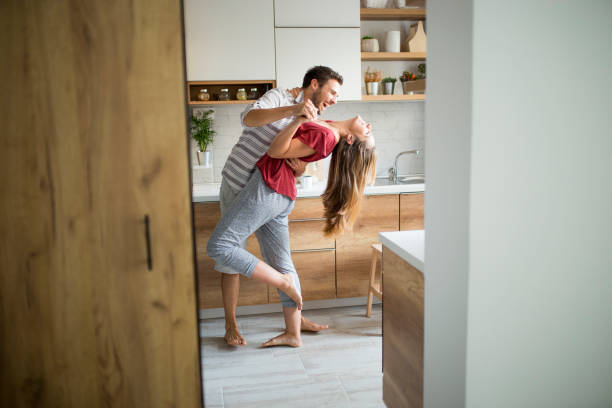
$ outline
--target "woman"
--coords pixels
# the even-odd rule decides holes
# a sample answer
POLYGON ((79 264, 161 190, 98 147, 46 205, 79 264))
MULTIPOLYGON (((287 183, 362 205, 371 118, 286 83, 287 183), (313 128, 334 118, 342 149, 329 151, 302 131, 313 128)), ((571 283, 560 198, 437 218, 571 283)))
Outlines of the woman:
POLYGON ((312 121, 299 117, 277 135, 264 156, 259 160, 255 171, 244 188, 237 196, 230 210, 222 217, 209 240, 207 248, 208 255, 216 261, 228 266, 242 274, 280 289, 286 328, 284 333, 266 342, 264 346, 278 345, 301 346, 300 325, 302 301, 299 280, 291 259, 289 243, 288 216, 293 208, 297 193, 295 178, 285 159, 298 158, 307 162, 319 160, 332 154, 327 187, 323 197, 326 219, 325 234, 334 236, 350 227, 354 221, 366 181, 374 179, 376 156, 370 126, 358 116, 349 120, 333 122, 312 121), (265 263, 242 248, 239 244, 255 231, 265 263))

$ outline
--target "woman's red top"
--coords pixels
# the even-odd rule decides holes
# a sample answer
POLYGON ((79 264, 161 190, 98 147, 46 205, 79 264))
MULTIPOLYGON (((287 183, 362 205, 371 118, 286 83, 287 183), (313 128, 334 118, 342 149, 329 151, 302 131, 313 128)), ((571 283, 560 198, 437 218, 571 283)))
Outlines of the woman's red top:
MULTIPOLYGON (((285 159, 272 158, 268 154, 264 154, 256 164, 266 185, 276 192, 286 196, 293 200, 297 198, 297 191, 294 173, 292 169, 285 163, 285 159)), ((337 143, 335 134, 332 130, 315 122, 304 122, 297 130, 293 137, 298 139, 315 150, 315 153, 309 156, 300 158, 300 160, 307 162, 313 162, 324 158, 330 155, 337 143)))

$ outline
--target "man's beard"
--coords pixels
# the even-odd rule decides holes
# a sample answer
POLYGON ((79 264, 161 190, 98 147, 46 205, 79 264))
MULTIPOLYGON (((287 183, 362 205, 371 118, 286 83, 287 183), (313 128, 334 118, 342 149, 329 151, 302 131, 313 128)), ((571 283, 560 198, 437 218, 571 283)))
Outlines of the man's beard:
POLYGON ((319 106, 321 102, 321 92, 322 91, 318 90, 314 92, 311 98, 311 101, 317 110, 317 115, 321 115, 321 111, 319 110, 319 106))

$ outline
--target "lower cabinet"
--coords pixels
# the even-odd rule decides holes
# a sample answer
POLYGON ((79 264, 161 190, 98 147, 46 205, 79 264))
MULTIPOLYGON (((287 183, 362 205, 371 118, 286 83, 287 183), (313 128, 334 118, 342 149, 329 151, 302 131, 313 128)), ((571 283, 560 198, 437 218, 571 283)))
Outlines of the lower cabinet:
POLYGON ((371 245, 379 242, 378 234, 382 231, 397 231, 399 227, 399 199, 397 194, 391 195, 379 195, 365 196, 362 201, 360 213, 353 227, 353 231, 339 236, 336 240, 336 261, 337 295, 340 298, 367 296, 368 291, 371 256, 371 245))
POLYGON ((400 199, 400 221, 399 230, 420 230, 424 229, 424 193, 403 193, 399 195, 400 199))
POLYGON ((414 407, 418 408, 423 406, 423 363, 424 341, 424 278, 422 272, 415 268, 387 247, 383 245, 383 291, 384 295, 383 326, 383 398, 387 407, 392 408, 414 407))
MULTIPOLYGON (((295 206, 289 217, 289 223, 290 243, 293 262, 299 277, 304 301, 327 299, 332 299, 336 297, 336 285, 335 262, 336 256, 334 239, 325 237, 323 233, 325 222, 323 218, 323 206, 320 198, 305 198, 296 200, 295 206)), ((269 288, 269 295, 270 303, 276 303, 280 301, 278 291, 274 288, 269 288)))
MULTIPOLYGON (((214 261, 206 253, 206 245, 221 216, 219 202, 207 202, 203 203, 194 203, 194 217, 198 284, 198 302, 199 308, 218 308, 223 307, 221 287, 221 273, 214 269, 214 261)), ((240 276, 240 289, 238 306, 262 304, 268 303, 267 285, 254 280, 240 276)), ((261 257, 255 237, 250 237, 247 246, 254 255, 261 257)))
MULTIPOLYGON (((371 250, 371 244, 379 242, 378 236, 379 232, 423 228, 423 193, 415 194, 366 195, 362 201, 360 213, 351 232, 346 233, 335 239, 326 238, 323 234, 324 218, 321 198, 301 198, 297 200, 294 209, 289 217, 290 242, 293 261, 300 279, 304 301, 315 300, 367 296, 369 277, 371 250)), ((221 273, 214 270, 214 261, 206 255, 206 245, 220 217, 219 202, 194 203, 198 285, 199 308, 219 308, 223 306, 221 290, 221 273)), ((273 303, 280 302, 277 290, 259 282, 241 276, 239 306, 273 303)), ((253 234, 247 241, 247 250, 261 258, 257 240, 253 234)))
MULTIPOLYGON (((294 264, 299 276, 302 292, 302 296, 305 301, 328 299, 332 299, 336 297, 335 282, 335 252, 332 248, 331 250, 293 252, 292 257, 294 264)), ((269 287, 269 295, 270 303, 277 303, 281 301, 278 292, 275 288, 269 287)))

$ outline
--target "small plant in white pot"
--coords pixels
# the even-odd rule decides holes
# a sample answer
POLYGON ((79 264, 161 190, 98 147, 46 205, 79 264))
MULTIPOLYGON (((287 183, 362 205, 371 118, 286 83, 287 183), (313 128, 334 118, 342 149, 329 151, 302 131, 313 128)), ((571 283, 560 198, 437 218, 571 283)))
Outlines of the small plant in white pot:
POLYGON ((214 112, 213 110, 209 110, 202 113, 200 118, 199 115, 192 115, 191 120, 191 134, 198 146, 197 156, 199 165, 209 168, 212 167, 212 155, 208 148, 213 141, 214 135, 217 133, 212 129, 213 123, 212 116, 214 112))
POLYGON ((364 52, 379 52, 379 44, 377 39, 371 36, 364 36, 361 40, 361 51, 364 52))
POLYGON ((383 89, 383 94, 386 95, 393 95, 394 93, 394 86, 397 79, 392 77, 386 77, 382 79, 383 89))

